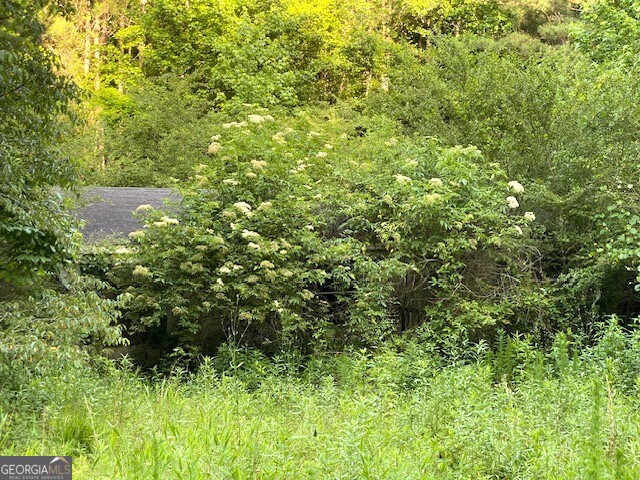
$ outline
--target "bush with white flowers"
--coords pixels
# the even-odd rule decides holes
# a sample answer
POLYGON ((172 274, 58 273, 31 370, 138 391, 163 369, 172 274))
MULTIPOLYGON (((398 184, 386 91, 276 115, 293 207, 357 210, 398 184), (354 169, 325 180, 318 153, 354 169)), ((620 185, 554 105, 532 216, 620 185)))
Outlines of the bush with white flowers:
POLYGON ((244 128, 228 128, 222 124, 212 132, 220 146, 207 165, 200 165, 191 184, 183 190, 180 214, 174 220, 155 210, 143 211, 148 225, 143 234, 133 235, 139 253, 127 256, 131 265, 113 270, 114 284, 128 285, 134 300, 125 315, 131 330, 163 335, 182 347, 196 347, 210 353, 224 340, 274 351, 292 347, 308 351, 354 344, 372 345, 391 334, 414 327, 469 336, 487 335, 513 319, 521 298, 513 290, 534 283, 525 261, 526 240, 535 216, 518 212, 516 196, 525 194, 521 184, 509 180, 497 165, 487 163, 476 148, 442 148, 432 141, 417 142, 401 136, 392 122, 355 116, 348 120, 336 117, 320 123, 305 111, 279 122, 260 110, 236 119, 234 123, 247 122, 244 128), (358 124, 366 123, 368 134, 363 137, 354 133, 358 124))

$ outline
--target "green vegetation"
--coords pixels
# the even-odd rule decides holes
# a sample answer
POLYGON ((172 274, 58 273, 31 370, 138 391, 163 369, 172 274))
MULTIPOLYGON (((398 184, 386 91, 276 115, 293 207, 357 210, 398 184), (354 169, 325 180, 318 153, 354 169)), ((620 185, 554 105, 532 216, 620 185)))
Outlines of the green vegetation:
POLYGON ((84 0, 52 1, 0 0, 0 319, 0 454, 72 454, 77 478, 638 478, 640 319, 639 87, 640 11, 633 0, 360 0, 349 2, 298 0, 84 0), (142 205, 136 213, 146 226, 123 241, 88 248, 68 211, 78 186, 169 186, 181 192, 180 205, 170 213, 142 205))
POLYGON ((400 126, 384 118, 368 118, 353 112, 322 109, 328 120, 317 121, 317 111, 297 110, 283 121, 256 107, 244 107, 244 111, 226 123, 221 119, 209 148, 210 157, 183 190, 183 212, 178 220, 152 210, 144 211, 148 228, 133 234, 136 243, 120 256, 107 276, 112 287, 133 297, 127 309, 129 331, 144 332, 165 342, 164 349, 200 347, 197 351, 212 354, 224 339, 239 345, 250 345, 273 352, 291 348, 308 353, 354 345, 377 345, 392 334, 429 322, 424 333, 446 341, 487 338, 507 324, 529 323, 530 306, 540 295, 534 272, 529 268, 526 237, 535 229, 533 215, 509 204, 522 196, 523 186, 509 179, 497 164, 487 162, 476 148, 443 148, 428 139, 420 143, 399 133, 400 126), (468 272, 478 267, 492 271, 482 279, 468 272), (366 129, 366 135, 357 135, 358 128, 366 129))
POLYGON ((75 177, 72 167, 59 155, 57 142, 60 128, 57 118, 65 109, 74 89, 66 79, 55 74, 55 57, 51 51, 43 47, 44 26, 37 20, 37 13, 49 2, 41 1, 3 0, 0 4, 3 13, 0 28, 0 113, 2 117, 0 124, 0 191, 0 282, 8 279, 15 282, 38 273, 50 272, 69 258, 72 249, 71 232, 72 225, 65 217, 61 198, 51 197, 51 186, 66 187, 73 183, 75 177))
POLYGON ((8 439, 14 431, 11 418, 0 429, 0 452, 38 454, 62 451, 74 455, 74 475, 81 479, 192 478, 480 478, 635 478, 640 470, 636 454, 640 438, 636 384, 625 386, 639 365, 638 344, 624 336, 614 325, 596 347, 583 350, 583 359, 573 356, 572 343, 560 337, 547 357, 523 340, 509 341, 492 356, 482 349, 475 351, 477 361, 444 367, 433 355, 414 344, 404 344, 399 350, 384 349, 373 355, 365 351, 314 358, 303 374, 291 376, 291 363, 270 361, 254 353, 234 352, 227 372, 221 374, 216 365, 206 361, 194 375, 184 373, 153 381, 141 380, 128 371, 103 373, 101 378, 82 377, 71 383, 56 384, 69 397, 63 406, 51 406, 31 422, 22 422, 19 434, 26 438, 18 450, 8 439), (517 365, 504 363, 517 352, 517 365), (625 351, 630 341, 636 346, 625 351))

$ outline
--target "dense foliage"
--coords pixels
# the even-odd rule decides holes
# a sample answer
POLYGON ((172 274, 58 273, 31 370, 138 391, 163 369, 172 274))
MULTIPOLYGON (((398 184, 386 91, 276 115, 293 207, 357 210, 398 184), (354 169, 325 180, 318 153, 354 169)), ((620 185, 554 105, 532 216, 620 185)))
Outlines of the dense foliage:
POLYGON ((93 364, 103 345, 114 345, 123 343, 121 336, 121 326, 116 325, 118 314, 116 308, 124 304, 125 297, 112 301, 101 298, 95 291, 103 287, 94 278, 69 278, 68 291, 63 295, 52 289, 35 290, 29 298, 21 300, 5 301, 1 303, 0 322, 0 386, 2 393, 0 400, 0 410, 26 413, 39 410, 58 398, 57 386, 74 379, 93 364))
POLYGON ((205 362, 197 373, 176 372, 174 376, 151 382, 137 377, 129 371, 102 371, 100 377, 86 373, 70 381, 55 383, 63 392, 64 403, 34 418, 0 416, 0 454, 26 453, 46 455, 58 450, 73 455, 74 477, 82 479, 190 478, 284 479, 301 476, 343 478, 516 478, 531 479, 636 478, 640 472, 636 451, 639 447, 638 386, 636 381, 640 360, 638 340, 611 323, 596 346, 588 348, 565 336, 559 337, 547 355, 522 338, 505 340, 492 356, 480 347, 474 353, 475 359, 467 364, 445 364, 420 344, 404 343, 372 353, 366 350, 315 357, 303 374, 293 376, 296 366, 283 359, 274 363, 253 351, 205 362), (227 371, 219 372, 227 360, 227 371))
MULTIPOLYGON (((96 292, 104 286, 94 278, 77 277, 70 264, 78 250, 80 236, 66 208, 67 203, 61 189, 73 187, 76 176, 72 163, 59 152, 61 129, 60 118, 76 90, 70 81, 57 73, 57 56, 44 44, 45 27, 43 20, 63 11, 64 5, 46 1, 5 0, 0 3, 0 184, 0 391, 0 412, 38 412, 47 404, 60 398, 60 385, 84 371, 93 363, 103 344, 122 343, 121 327, 116 324, 118 301, 106 300, 96 292)), ((0 414, 1 423, 6 422, 6 414, 0 414)))
POLYGON ((0 179, 0 281, 7 279, 15 281, 42 271, 51 271, 68 259, 71 246, 72 226, 64 214, 62 197, 51 191, 53 186, 69 187, 74 179, 74 173, 70 163, 59 155, 57 142, 59 134, 58 115, 64 111, 73 91, 72 84, 55 73, 56 63, 54 55, 43 43, 45 28, 37 15, 51 2, 45 1, 3 0, 0 4, 0 75, 0 179))
POLYGON ((174 224, 164 229, 162 212, 148 213, 149 228, 120 254, 92 258, 87 269, 110 283, 104 294, 133 293, 135 298, 123 316, 131 336, 161 346, 161 352, 213 352, 222 341, 257 346, 273 353, 290 347, 308 352, 354 344, 376 345, 393 333, 419 326, 420 335, 455 350, 480 339, 492 342, 500 330, 532 334, 540 344, 548 344, 555 332, 570 328, 596 335, 595 321, 615 313, 628 325, 637 313, 634 273, 640 263, 635 248, 637 214, 635 204, 637 143, 633 127, 640 118, 632 102, 638 87, 631 55, 636 11, 625 2, 504 1, 451 0, 444 2, 394 1, 383 4, 238 0, 220 2, 164 0, 134 5, 116 2, 74 2, 72 13, 53 22, 49 36, 78 82, 94 92, 77 113, 86 123, 71 128, 63 148, 81 164, 84 181, 112 185, 177 186, 184 197, 174 224), (524 192, 509 192, 508 181, 524 184, 524 192), (507 196, 513 196, 519 208, 508 208, 507 196), (261 235, 252 243, 241 233, 261 235))
POLYGON ((400 0, 337 2, 333 0, 71 0, 64 2, 0 0, 0 335, 0 453, 50 453, 51 448, 76 455, 79 477, 99 478, 98 469, 120 477, 285 478, 311 476, 382 478, 635 478, 638 419, 640 250, 639 163, 638 5, 630 0, 400 0), (163 212, 142 204, 136 213, 146 226, 118 244, 83 245, 66 213, 62 190, 76 185, 175 186, 182 200, 163 212), (137 379, 126 358, 115 364, 104 357, 130 353, 152 378, 137 379))
POLYGON ((289 345, 301 349, 341 348, 346 343, 374 344, 393 333, 428 322, 430 332, 438 338, 480 338, 507 324, 527 324, 531 316, 538 316, 534 258, 526 239, 534 228, 535 213, 517 208, 525 187, 507 177, 498 164, 487 162, 476 148, 441 148, 433 140, 418 141, 398 134, 399 126, 383 118, 367 118, 353 113, 322 110, 326 114, 341 114, 319 122, 314 111, 299 110, 287 119, 275 119, 267 112, 247 106, 244 113, 217 126, 208 149, 212 159, 201 165, 184 191, 178 219, 147 211, 147 228, 131 235, 136 245, 120 254, 109 280, 136 297, 127 315, 133 330, 148 329, 182 347, 198 345, 210 352, 223 340, 278 350, 289 345))

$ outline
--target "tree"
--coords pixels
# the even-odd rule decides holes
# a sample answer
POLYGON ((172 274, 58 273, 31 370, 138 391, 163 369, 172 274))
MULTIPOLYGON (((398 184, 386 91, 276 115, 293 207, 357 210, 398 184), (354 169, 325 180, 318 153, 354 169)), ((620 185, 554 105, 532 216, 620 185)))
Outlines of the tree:
POLYGON ((0 213, 0 279, 16 280, 44 271, 52 271, 69 257, 72 243, 71 222, 64 212, 62 195, 52 193, 52 186, 70 187, 75 179, 71 163, 59 155, 55 145, 59 134, 58 116, 65 111, 69 99, 73 96, 74 88, 68 80, 56 74, 57 61, 53 53, 43 45, 44 26, 39 16, 45 13, 51 15, 61 11, 63 5, 54 4, 48 0, 0 0, 0 107, 0 213))
POLYGON ((446 34, 457 36, 463 33, 475 33, 496 36, 502 35, 513 30, 514 17, 513 13, 502 7, 497 0, 448 0, 442 1, 426 0, 403 0, 396 3, 394 10, 394 18, 395 28, 399 33, 410 41, 420 46, 429 46, 435 36, 446 34))
POLYGON ((640 4, 634 0, 592 0, 585 4, 580 27, 574 31, 573 38, 579 49, 588 55, 596 62, 616 61, 625 64, 632 64, 637 62, 637 56, 640 52, 640 4))

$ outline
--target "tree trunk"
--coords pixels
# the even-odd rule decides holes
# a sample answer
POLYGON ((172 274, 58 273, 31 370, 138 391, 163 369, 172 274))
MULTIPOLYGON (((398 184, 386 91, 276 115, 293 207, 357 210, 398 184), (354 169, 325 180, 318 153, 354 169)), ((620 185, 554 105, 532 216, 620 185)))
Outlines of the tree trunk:
POLYGON ((90 12, 87 12, 84 23, 85 37, 84 49, 83 56, 83 71, 85 79, 87 78, 90 72, 91 64, 91 25, 91 16, 90 12))
POLYGON ((100 73, 101 61, 101 55, 100 51, 101 41, 101 22, 100 18, 96 18, 94 36, 93 40, 94 54, 95 74, 94 81, 94 88, 96 91, 100 89, 101 83, 100 73))
POLYGON ((371 71, 368 71, 366 75, 365 85, 366 87, 365 93, 365 97, 368 97, 370 90, 372 80, 373 76, 371 71))
MULTIPOLYGON (((120 93, 124 93, 124 81, 123 83, 124 74, 120 68, 117 83, 117 88, 120 93)), ((122 38, 118 38, 118 45, 121 57, 120 61, 122 66, 123 60, 126 54, 122 38)), ((125 18, 123 14, 119 18, 119 28, 122 30, 125 26, 125 18)))
POLYGON ((100 161, 100 168, 103 172, 106 168, 106 157, 104 153, 104 140, 103 142, 104 134, 104 128, 102 124, 98 121, 97 128, 97 132, 96 153, 100 161))

